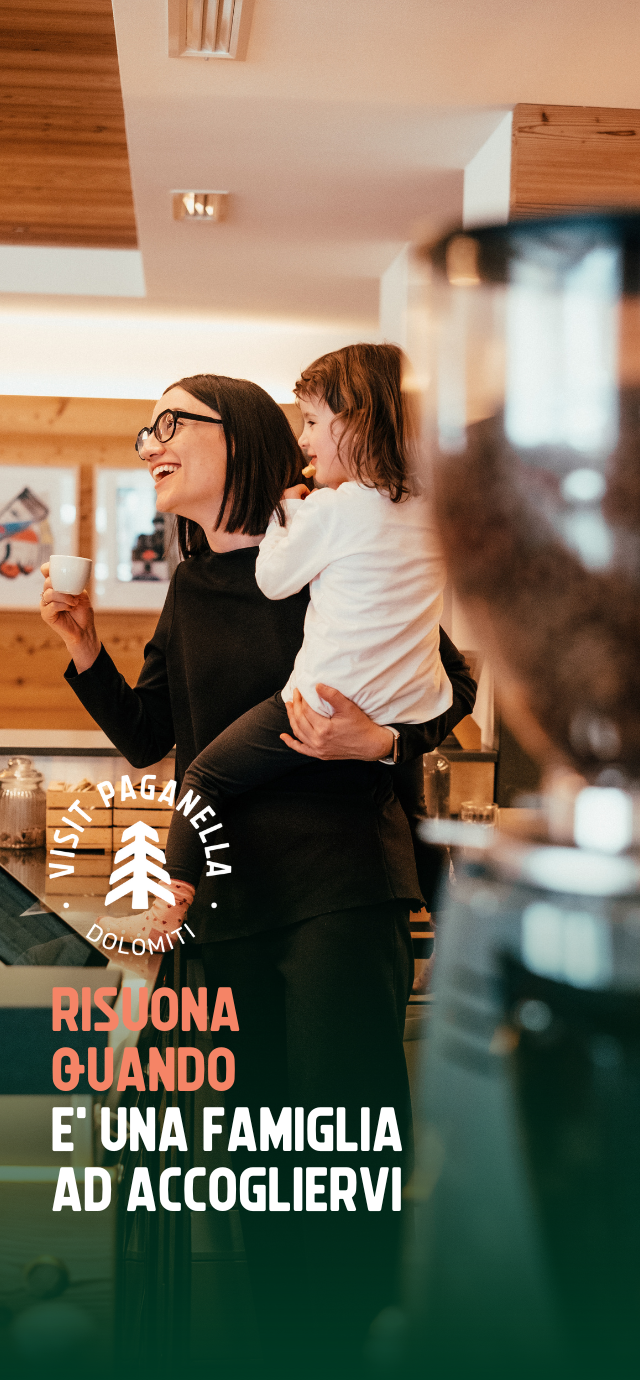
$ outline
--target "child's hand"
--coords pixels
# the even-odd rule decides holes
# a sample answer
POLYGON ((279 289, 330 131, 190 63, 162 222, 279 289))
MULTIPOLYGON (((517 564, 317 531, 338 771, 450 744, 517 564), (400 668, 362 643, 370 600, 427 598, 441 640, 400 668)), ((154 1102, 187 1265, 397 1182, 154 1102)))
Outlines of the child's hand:
POLYGON ((304 500, 311 492, 305 484, 301 483, 285 490, 283 496, 284 499, 299 499, 304 500))

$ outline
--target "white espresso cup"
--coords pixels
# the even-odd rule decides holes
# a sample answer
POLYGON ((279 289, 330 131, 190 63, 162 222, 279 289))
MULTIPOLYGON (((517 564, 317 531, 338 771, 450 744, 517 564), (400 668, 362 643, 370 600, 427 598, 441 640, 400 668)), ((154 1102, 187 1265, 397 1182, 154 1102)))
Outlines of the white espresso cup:
POLYGON ((91 573, 92 563, 91 559, 72 556, 55 554, 50 556, 49 563, 49 574, 54 590, 71 595, 80 595, 84 589, 91 573))

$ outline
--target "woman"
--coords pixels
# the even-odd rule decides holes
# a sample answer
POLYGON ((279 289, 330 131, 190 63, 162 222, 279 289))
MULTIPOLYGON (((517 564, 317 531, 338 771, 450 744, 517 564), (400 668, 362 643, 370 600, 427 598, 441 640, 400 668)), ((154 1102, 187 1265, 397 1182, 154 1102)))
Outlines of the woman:
MULTIPOLYGON (((203 878, 188 917, 202 951, 208 987, 232 987, 240 1029, 224 1035, 237 1054, 233 1104, 251 1107, 347 1107, 347 1118, 369 1106, 373 1125, 380 1107, 395 1107, 404 1152, 388 1151, 385 1164, 402 1163, 410 1133, 410 1109, 401 1035, 413 968, 408 912, 421 901, 408 821, 393 792, 393 772, 377 763, 394 751, 393 736, 336 693, 334 718, 320 721, 298 696, 291 714, 292 731, 309 760, 298 771, 228 802, 224 839, 233 871, 218 882, 203 878)), ((178 781, 196 755, 228 724, 284 685, 302 640, 307 591, 278 602, 264 598, 253 573, 259 542, 285 490, 299 478, 300 454, 282 412, 263 390, 245 381, 199 374, 170 387, 155 407, 152 428, 141 431, 137 446, 155 481, 158 511, 177 514, 183 561, 178 567, 135 690, 129 687, 97 640, 87 593, 75 599, 44 587, 42 615, 64 640, 73 659, 66 679, 99 725, 134 767, 158 762, 175 744, 178 781)), ((349 1358, 375 1314, 393 1299, 399 1214, 362 1210, 355 1213, 244 1212, 243 1226, 256 1303, 264 1332, 282 1347, 295 1317, 311 1355, 349 1358)), ((474 687, 463 660, 445 638, 442 654, 455 691, 452 709, 428 726, 406 726, 396 741, 396 759, 409 761, 437 744, 473 704, 474 687)), ((345 1154, 340 1163, 368 1164, 368 1156, 345 1154)), ((381 1154, 372 1158, 377 1178, 381 1154)))

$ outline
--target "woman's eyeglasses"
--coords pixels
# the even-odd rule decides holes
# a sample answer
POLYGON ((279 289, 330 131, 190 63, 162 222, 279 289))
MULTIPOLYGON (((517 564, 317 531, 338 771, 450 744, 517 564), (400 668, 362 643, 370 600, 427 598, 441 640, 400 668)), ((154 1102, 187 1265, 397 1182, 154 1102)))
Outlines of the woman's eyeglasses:
POLYGON ((214 418, 173 409, 168 409, 159 415, 152 427, 142 428, 138 434, 135 443, 135 448, 138 454, 141 455, 141 449, 153 434, 162 445, 170 440, 175 433, 177 423, 179 419, 189 419, 223 426, 222 419, 214 418))

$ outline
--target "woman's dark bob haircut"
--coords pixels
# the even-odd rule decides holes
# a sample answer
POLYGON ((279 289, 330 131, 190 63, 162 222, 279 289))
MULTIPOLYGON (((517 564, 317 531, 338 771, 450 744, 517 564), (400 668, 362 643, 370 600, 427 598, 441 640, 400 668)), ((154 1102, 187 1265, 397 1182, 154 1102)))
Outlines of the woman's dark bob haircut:
MULTIPOLYGON (((280 524, 284 523, 282 497, 285 489, 301 481, 301 452, 284 413, 266 391, 252 381, 208 374, 200 374, 180 379, 164 391, 179 387, 220 415, 227 446, 227 466, 224 493, 215 525, 216 531, 223 524, 227 531, 259 536, 265 532, 271 515, 276 511, 280 524)), ((177 520, 178 541, 182 556, 187 558, 210 550, 204 531, 195 521, 179 516, 177 520)))

